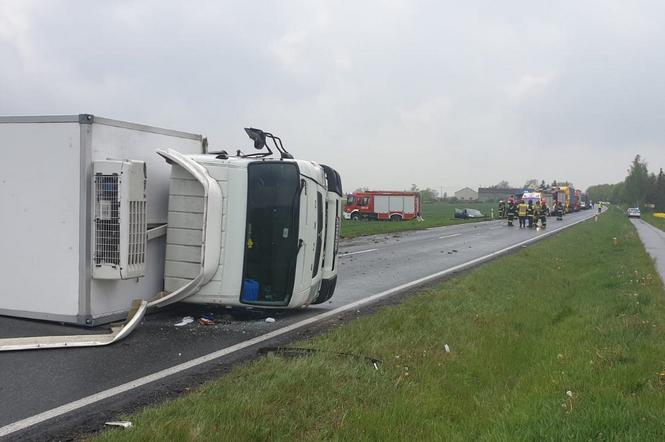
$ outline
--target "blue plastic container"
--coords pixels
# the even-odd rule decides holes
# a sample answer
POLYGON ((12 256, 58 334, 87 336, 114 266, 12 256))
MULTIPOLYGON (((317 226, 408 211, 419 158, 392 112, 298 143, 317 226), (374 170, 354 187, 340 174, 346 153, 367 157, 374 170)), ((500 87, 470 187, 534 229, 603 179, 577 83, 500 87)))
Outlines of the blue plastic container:
POLYGON ((241 297, 241 302, 254 302, 258 301, 259 289, 259 284, 257 281, 250 279, 244 279, 243 283, 243 287, 241 297))

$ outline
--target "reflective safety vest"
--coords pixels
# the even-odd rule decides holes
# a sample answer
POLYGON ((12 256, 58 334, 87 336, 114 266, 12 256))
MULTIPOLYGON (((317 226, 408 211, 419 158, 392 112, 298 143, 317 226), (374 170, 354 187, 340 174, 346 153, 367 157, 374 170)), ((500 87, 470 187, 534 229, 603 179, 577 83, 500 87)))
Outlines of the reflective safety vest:
POLYGON ((527 215, 527 208, 528 208, 527 204, 523 203, 522 203, 518 205, 518 216, 522 217, 527 215))

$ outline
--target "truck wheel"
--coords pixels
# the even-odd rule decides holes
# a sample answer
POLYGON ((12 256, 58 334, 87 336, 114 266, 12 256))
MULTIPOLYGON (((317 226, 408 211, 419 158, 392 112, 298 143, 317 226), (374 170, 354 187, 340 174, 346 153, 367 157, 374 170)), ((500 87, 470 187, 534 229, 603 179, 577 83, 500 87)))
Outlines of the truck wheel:
POLYGON ((390 217, 391 221, 396 222, 398 222, 402 220, 402 217, 399 215, 395 214, 390 217))
POLYGON ((353 212, 355 213, 352 213, 350 218, 352 219, 350 220, 358 220, 359 218, 359 214, 357 212, 353 212))

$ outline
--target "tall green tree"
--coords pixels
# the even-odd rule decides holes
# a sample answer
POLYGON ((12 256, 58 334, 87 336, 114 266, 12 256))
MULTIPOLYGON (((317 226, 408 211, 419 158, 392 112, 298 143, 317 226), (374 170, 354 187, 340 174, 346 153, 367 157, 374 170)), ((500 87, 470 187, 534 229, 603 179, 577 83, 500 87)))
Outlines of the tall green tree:
POLYGON ((615 184, 601 184, 591 186, 587 189, 587 193, 590 200, 595 202, 600 201, 614 201, 614 192, 615 184))
POLYGON ((656 210, 663 212, 665 211, 665 175, 662 168, 661 168, 656 180, 656 193, 654 202, 656 206, 656 210))
POLYGON ((642 160, 639 154, 637 154, 628 170, 628 175, 624 182, 624 196, 628 204, 639 206, 644 204, 647 195, 649 183, 649 176, 646 162, 642 160))
POLYGON ((421 198, 423 202, 432 202, 437 200, 439 192, 435 189, 431 188, 427 188, 422 190, 420 190, 421 198))

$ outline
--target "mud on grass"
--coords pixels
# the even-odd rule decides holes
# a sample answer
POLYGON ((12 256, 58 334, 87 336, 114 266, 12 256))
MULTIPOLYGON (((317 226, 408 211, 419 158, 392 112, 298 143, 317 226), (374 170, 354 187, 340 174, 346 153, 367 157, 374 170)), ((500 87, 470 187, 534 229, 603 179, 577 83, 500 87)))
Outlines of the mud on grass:
POLYGON ((126 418, 134 423, 133 429, 108 431, 100 440, 319 440, 323 439, 358 440, 458 440, 661 439, 665 429, 662 413, 665 404, 665 292, 629 221, 616 209, 602 216, 597 223, 587 222, 508 257, 502 258, 427 290, 399 305, 347 324, 317 338, 293 344, 326 351, 299 358, 268 357, 246 365, 184 397, 126 418), (338 352, 369 356, 382 360, 378 370, 364 360, 342 356, 338 352))

